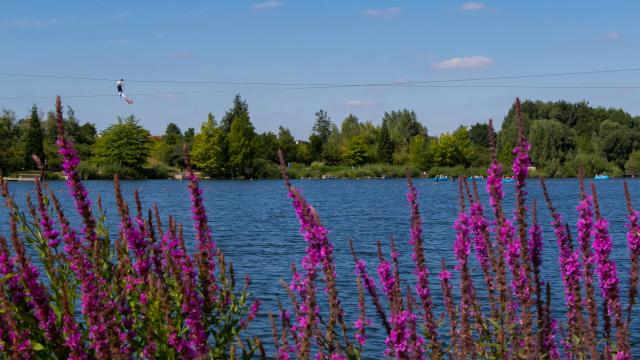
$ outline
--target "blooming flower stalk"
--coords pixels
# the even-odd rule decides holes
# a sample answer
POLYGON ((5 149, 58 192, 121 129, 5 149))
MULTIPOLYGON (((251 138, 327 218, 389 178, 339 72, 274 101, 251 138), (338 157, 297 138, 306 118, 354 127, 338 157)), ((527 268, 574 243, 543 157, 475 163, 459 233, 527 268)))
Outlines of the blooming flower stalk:
POLYGON ((597 193, 595 184, 592 182, 591 187, 596 217, 594 225, 594 237, 593 246, 597 273, 599 278, 599 285, 602 297, 605 303, 607 313, 614 321, 616 327, 617 353, 617 359, 630 359, 631 357, 628 340, 628 330, 622 316, 622 311, 618 288, 619 282, 616 263, 610 259, 612 247, 612 240, 609 234, 609 229, 608 221, 602 217, 600 213, 597 193))
POLYGON ((433 356, 440 356, 440 350, 433 310, 431 291, 429 287, 429 271, 426 264, 424 253, 424 245, 422 233, 422 223, 417 196, 417 191, 411 178, 409 176, 407 198, 411 211, 411 230, 409 243, 413 246, 412 258, 415 264, 416 288, 416 292, 422 304, 423 317, 424 323, 424 329, 429 339, 433 356))
POLYGON ((640 264, 640 213, 633 208, 627 182, 625 180, 624 185, 624 189, 628 212, 627 223, 627 243, 631 264, 629 287, 629 299, 627 313, 627 328, 630 328, 633 307, 636 303, 636 299, 638 291, 640 264))

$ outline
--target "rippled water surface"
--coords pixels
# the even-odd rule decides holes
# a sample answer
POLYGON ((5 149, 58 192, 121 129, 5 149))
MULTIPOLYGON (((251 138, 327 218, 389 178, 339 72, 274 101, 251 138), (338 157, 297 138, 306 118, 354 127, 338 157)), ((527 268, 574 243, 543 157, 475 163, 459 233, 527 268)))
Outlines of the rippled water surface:
MULTIPOLYGON (((282 181, 203 181, 201 185, 215 241, 233 262, 238 276, 248 274, 252 280, 252 293, 263 301, 262 313, 251 326, 251 333, 270 342, 271 332, 266 310, 276 310, 278 301, 288 304, 286 294, 279 284, 279 280, 290 281, 290 263, 298 263, 304 254, 305 242, 299 234, 299 226, 282 181)), ((352 322, 358 306, 352 259, 347 240, 352 239, 359 256, 367 261, 371 271, 376 263, 376 242, 380 240, 388 249, 388 239, 395 238, 401 255, 405 281, 412 285, 409 237, 409 211, 406 201, 406 181, 399 180, 299 180, 293 181, 318 211, 334 245, 341 297, 352 322)), ((436 314, 442 313, 442 300, 436 275, 444 258, 452 268, 454 261, 452 249, 455 236, 452 226, 457 213, 458 204, 457 185, 420 179, 416 180, 424 223, 426 258, 430 267, 436 314)), ((164 217, 171 214, 184 224, 188 239, 193 239, 187 182, 154 180, 122 182, 123 191, 131 201, 134 188, 139 190, 145 207, 158 203, 164 217)), ((622 180, 597 181, 603 215, 608 218, 614 242, 613 259, 617 261, 623 300, 627 298, 629 265, 625 233, 626 212, 622 180)), ((544 230, 544 241, 542 278, 551 283, 555 317, 562 318, 562 289, 557 262, 557 248, 550 224, 551 220, 537 181, 529 182, 529 199, 537 199, 540 208, 539 218, 544 230)), ((548 180, 549 188, 557 208, 574 229, 577 215, 575 209, 579 197, 577 180, 548 180)), ((93 199, 100 193, 107 210, 112 234, 117 231, 118 222, 112 183, 108 181, 87 181, 87 186, 93 199)), ((366 354, 367 358, 378 358, 383 351, 384 335, 374 317, 366 354)), ((30 183, 11 183, 10 188, 20 203, 24 204, 25 195, 35 187, 30 183)), ((51 188, 62 193, 67 212, 71 215, 72 205, 63 182, 51 182, 51 188)), ((640 182, 632 179, 629 183, 635 205, 640 207, 640 182)), ((504 184, 507 207, 511 215, 514 184, 504 184)), ((6 208, 0 208, 0 234, 8 234, 6 208)), ((476 285, 482 281, 477 264, 472 256, 476 285)), ((636 309, 632 329, 640 327, 640 313, 636 309)), ((634 349, 638 351, 638 332, 634 330, 634 349)), ((483 196, 485 183, 477 182, 483 196)))

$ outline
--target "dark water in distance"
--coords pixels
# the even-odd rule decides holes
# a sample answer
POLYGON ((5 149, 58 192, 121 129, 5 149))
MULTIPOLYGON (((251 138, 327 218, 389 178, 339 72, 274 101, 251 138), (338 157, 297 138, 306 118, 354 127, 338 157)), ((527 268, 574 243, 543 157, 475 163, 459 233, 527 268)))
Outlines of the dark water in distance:
MULTIPOLYGON (((299 232, 299 225, 284 186, 280 180, 255 181, 201 181, 205 203, 216 243, 233 262, 239 279, 248 273, 252 280, 252 293, 263 301, 260 316, 250 325, 250 334, 259 336, 267 343, 271 342, 271 332, 266 310, 277 311, 277 301, 289 305, 285 291, 279 286, 279 280, 291 281, 290 263, 299 264, 304 254, 305 243, 299 232)), ((318 211, 334 245, 340 295, 352 324, 357 313, 357 297, 353 261, 348 248, 348 240, 352 239, 359 256, 367 261, 369 273, 377 279, 376 241, 381 240, 388 251, 388 238, 395 237, 400 254, 404 281, 413 286, 411 248, 409 244, 409 210, 406 200, 406 181, 401 179, 373 180, 295 180, 294 184, 318 211)), ((452 225, 458 210, 457 185, 450 182, 439 183, 426 179, 416 179, 415 183, 418 189, 424 228, 426 258, 431 274, 431 285, 438 318, 442 312, 442 299, 437 274, 440 270, 440 260, 444 258, 452 271, 455 260, 452 249, 455 236, 452 225)), ((122 186, 126 199, 132 202, 134 189, 139 189, 144 207, 158 203, 164 220, 170 213, 185 225, 188 245, 194 246, 187 182, 168 180, 145 181, 123 181, 122 186)), ((620 295, 627 303, 629 262, 626 241, 626 212, 622 180, 597 181, 603 215, 609 220, 614 246, 612 257, 617 263, 621 280, 620 295)), ((547 209, 537 179, 529 182, 529 199, 538 199, 539 221, 543 226, 544 236, 542 278, 551 283, 555 317, 564 323, 563 291, 559 272, 556 241, 550 225, 551 218, 547 209)), ((556 207, 571 226, 575 236, 576 210, 579 198, 577 179, 547 180, 556 207)), ((118 220, 112 181, 87 181, 92 200, 100 193, 107 210, 112 237, 117 234, 118 220)), ((384 349, 384 332, 372 309, 367 312, 372 321, 365 353, 365 358, 378 358, 384 349)), ((11 183, 9 188, 23 208, 26 193, 34 188, 33 183, 11 183)), ((64 182, 55 181, 50 184, 51 188, 64 193, 61 197, 69 215, 73 210, 64 182)), ((639 333, 632 330, 640 327, 640 312, 637 305, 631 329, 634 352, 639 352, 639 333)), ((505 205, 510 215, 513 208, 514 184, 508 182, 505 186, 505 205)), ((640 182, 631 178, 629 183, 635 206, 640 207, 640 182)), ((481 273, 473 252, 470 256, 476 287, 482 287, 481 273)), ((8 235, 7 210, 0 206, 0 234, 8 235)), ((486 208, 488 203, 484 189, 485 181, 477 183, 486 208)), ((454 285, 459 285, 454 271, 454 285)))

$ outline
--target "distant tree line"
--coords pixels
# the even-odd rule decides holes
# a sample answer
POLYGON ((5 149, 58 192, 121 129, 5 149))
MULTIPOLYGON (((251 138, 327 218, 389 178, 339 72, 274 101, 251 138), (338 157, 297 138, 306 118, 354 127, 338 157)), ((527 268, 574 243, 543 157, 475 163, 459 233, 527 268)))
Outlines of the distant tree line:
MULTIPOLYGON (((83 162, 80 170, 85 178, 106 178, 116 173, 125 178, 154 178, 168 176, 171 171, 180 171, 184 165, 183 146, 190 149, 192 164, 205 176, 215 178, 254 178, 275 177, 279 176, 277 150, 282 149, 287 162, 315 168, 339 166, 356 168, 373 164, 406 167, 431 173, 470 174, 487 166, 490 160, 488 123, 458 127, 454 132, 431 136, 413 111, 407 109, 385 112, 379 126, 369 121, 361 121, 351 113, 337 125, 325 110, 317 111, 310 136, 304 140, 296 140, 288 129, 280 126, 277 132, 257 133, 252 123, 247 102, 236 94, 231 107, 219 121, 210 113, 197 132, 192 128, 183 131, 174 123, 169 123, 163 135, 153 136, 132 116, 121 118, 98 134, 95 125, 88 123, 80 124, 70 107, 64 120, 67 133, 77 145, 83 162)), ((524 101, 522 105, 527 135, 533 145, 531 154, 536 174, 554 177, 575 176, 581 166, 588 174, 605 173, 615 176, 640 174, 640 117, 634 117, 622 110, 593 107, 586 103, 524 101)), ((55 152, 56 124, 53 113, 42 116, 34 104, 30 116, 18 120, 14 112, 5 109, 0 116, 0 168, 6 173, 33 169, 32 153, 41 158, 49 170, 56 171, 61 166, 55 152)), ((497 135, 498 156, 503 163, 510 163, 517 136, 515 125, 515 110, 510 108, 497 135)))

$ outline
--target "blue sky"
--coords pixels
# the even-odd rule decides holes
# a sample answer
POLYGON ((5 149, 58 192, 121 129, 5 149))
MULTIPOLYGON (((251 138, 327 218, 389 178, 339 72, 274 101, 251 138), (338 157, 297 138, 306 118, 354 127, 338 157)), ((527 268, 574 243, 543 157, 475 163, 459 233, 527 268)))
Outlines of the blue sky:
MULTIPOLYGON (((495 1, 475 2, 453 1, 220 1, 52 1, 5 0, 0 3, 0 72, 76 76, 111 79, 303 83, 370 83, 452 79, 629 68, 640 67, 639 27, 640 3, 625 1, 495 1)), ((368 87, 272 91, 273 86, 239 85, 127 83, 126 89, 130 94, 160 93, 164 95, 132 96, 137 103, 129 107, 115 95, 114 82, 0 76, 0 97, 27 97, 19 100, 0 99, 0 105, 24 117, 34 102, 44 109, 52 108, 54 94, 62 94, 64 103, 72 106, 80 120, 94 122, 100 130, 121 115, 135 114, 152 133, 161 133, 170 121, 183 128, 200 126, 210 111, 219 119, 230 105, 233 95, 238 92, 249 101, 252 121, 258 131, 276 131, 279 124, 290 128, 297 138, 307 138, 317 109, 326 109, 337 124, 351 112, 364 121, 379 123, 385 110, 412 108, 433 135, 493 117, 499 124, 515 97, 546 100, 586 100, 595 105, 620 107, 635 115, 640 114, 640 89, 555 89, 368 87), (64 95, 104 95, 114 96, 65 99, 64 95), (51 96, 51 99, 32 99, 37 96, 51 96), (178 94, 182 92, 209 92, 198 94, 178 94)), ((474 84, 525 85, 640 85, 640 71, 623 73, 551 78, 483 81, 474 84)))

